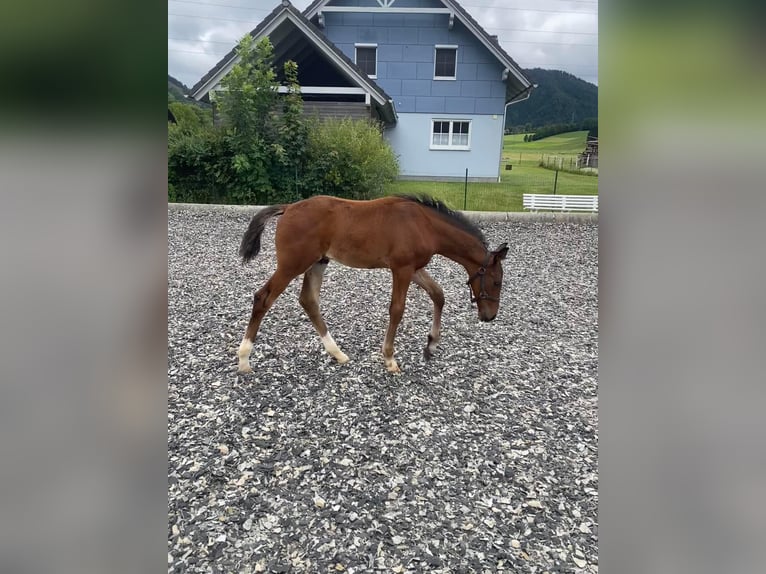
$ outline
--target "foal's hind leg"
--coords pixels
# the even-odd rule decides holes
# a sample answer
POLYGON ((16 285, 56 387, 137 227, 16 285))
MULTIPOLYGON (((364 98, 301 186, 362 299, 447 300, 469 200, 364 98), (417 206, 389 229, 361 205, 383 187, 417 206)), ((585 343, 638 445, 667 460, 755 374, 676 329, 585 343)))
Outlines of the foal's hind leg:
POLYGON ((299 301, 311 320, 320 337, 326 351, 341 364, 348 362, 348 356, 340 350, 330 333, 321 314, 319 306, 319 295, 325 270, 328 262, 325 257, 318 262, 311 266, 305 274, 299 301))
POLYGON ((263 287, 254 294, 252 315, 238 351, 238 373, 251 373, 252 369, 249 363, 249 358, 255 338, 262 320, 268 310, 279 296, 298 273, 288 273, 278 267, 276 271, 263 287))
POLYGON ((412 281, 425 290, 433 301, 434 306, 432 327, 428 336, 428 342, 424 350, 424 356, 426 360, 430 359, 437 346, 440 341, 441 336, 440 334, 441 316, 444 303, 444 295, 442 289, 425 270, 421 268, 413 276, 412 281))

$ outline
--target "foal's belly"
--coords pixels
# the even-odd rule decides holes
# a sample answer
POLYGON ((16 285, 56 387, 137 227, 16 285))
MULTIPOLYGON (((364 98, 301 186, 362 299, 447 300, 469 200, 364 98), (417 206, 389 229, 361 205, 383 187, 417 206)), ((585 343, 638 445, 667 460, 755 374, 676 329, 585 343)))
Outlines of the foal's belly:
POLYGON ((385 268, 389 266, 387 260, 384 256, 367 253, 367 254, 348 249, 338 248, 327 249, 326 256, 332 260, 349 267, 369 269, 378 268, 385 268))

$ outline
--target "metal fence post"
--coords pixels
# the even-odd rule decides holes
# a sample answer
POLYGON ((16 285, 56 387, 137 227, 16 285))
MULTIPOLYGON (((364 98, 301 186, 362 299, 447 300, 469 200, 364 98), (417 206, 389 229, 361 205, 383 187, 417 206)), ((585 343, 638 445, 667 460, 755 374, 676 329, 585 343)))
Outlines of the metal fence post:
POLYGON ((555 173, 554 185, 553 192, 554 196, 556 194, 557 186, 557 180, 558 178, 559 170, 556 170, 555 173))
POLYGON ((468 179, 468 168, 466 168, 465 173, 464 194, 464 206, 463 210, 465 211, 467 208, 467 199, 468 179))

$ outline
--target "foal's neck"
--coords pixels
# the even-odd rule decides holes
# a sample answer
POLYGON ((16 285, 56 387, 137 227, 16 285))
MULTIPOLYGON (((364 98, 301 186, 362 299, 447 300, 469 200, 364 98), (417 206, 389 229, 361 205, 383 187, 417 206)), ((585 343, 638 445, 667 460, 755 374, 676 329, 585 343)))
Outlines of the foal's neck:
POLYGON ((456 262, 464 267, 469 275, 473 275, 482 265, 486 264, 487 247, 478 239, 469 233, 449 225, 445 225, 446 229, 439 235, 440 239, 437 253, 446 257, 456 262))

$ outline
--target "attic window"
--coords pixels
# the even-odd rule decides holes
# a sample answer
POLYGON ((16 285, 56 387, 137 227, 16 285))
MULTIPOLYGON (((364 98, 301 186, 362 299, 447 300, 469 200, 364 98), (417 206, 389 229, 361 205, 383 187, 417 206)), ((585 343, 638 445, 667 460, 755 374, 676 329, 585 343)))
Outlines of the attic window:
POLYGON ((435 48, 435 58, 434 79, 456 79, 457 46, 443 46, 437 45, 435 48))
POLYGON ((355 44, 355 57, 357 66, 369 77, 375 79, 377 70, 377 44, 355 44))

